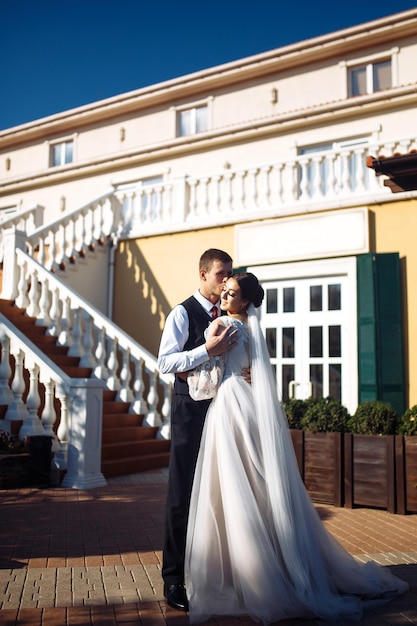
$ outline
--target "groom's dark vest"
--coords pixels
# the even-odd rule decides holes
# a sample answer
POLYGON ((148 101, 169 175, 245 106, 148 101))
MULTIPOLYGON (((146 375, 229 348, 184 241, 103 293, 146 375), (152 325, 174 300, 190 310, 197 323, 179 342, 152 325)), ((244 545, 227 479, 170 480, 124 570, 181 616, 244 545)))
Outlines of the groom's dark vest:
MULTIPOLYGON (((184 351, 190 350, 205 343, 204 333, 208 325, 211 320, 210 316, 193 296, 181 303, 187 311, 189 322, 189 335, 187 341, 184 346, 184 351)), ((175 376, 174 391, 175 393, 183 395, 189 395, 187 382, 179 377, 175 376)))

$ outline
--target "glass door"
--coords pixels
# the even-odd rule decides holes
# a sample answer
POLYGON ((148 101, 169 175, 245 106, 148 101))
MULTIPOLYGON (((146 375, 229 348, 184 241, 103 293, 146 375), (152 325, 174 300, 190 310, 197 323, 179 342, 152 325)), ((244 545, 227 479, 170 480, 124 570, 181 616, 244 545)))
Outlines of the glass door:
POLYGON ((261 311, 261 322, 275 374, 280 397, 284 400, 290 398, 329 397, 337 399, 343 403, 349 392, 348 374, 349 369, 349 316, 347 300, 347 275, 313 278, 299 278, 291 280, 264 281, 265 297, 261 311))

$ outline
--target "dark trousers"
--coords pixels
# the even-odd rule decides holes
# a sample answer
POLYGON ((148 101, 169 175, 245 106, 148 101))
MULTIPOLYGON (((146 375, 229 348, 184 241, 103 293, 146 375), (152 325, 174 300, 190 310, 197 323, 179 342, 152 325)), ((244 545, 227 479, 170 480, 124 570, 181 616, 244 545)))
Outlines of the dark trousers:
POLYGON ((167 585, 184 583, 184 562, 187 526, 190 500, 194 474, 204 422, 210 401, 194 401, 187 395, 174 394, 172 399, 171 420, 171 446, 166 510, 162 576, 167 585))

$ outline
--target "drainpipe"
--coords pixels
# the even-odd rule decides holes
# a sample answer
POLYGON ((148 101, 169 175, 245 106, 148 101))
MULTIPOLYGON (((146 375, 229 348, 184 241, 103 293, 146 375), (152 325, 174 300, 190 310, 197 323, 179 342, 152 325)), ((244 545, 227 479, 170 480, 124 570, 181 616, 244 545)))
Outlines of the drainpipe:
POLYGON ((108 294, 107 299, 107 317, 113 321, 113 308, 114 286, 115 257, 116 252, 118 243, 118 238, 116 234, 112 234, 111 239, 109 254, 108 280, 107 291, 108 294))

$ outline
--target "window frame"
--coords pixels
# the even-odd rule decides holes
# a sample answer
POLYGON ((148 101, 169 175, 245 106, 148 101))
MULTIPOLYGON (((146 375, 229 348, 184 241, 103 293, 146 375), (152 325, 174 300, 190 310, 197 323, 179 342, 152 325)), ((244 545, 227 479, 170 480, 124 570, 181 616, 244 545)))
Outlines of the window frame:
POLYGON ((182 105, 171 107, 171 109, 174 115, 174 129, 175 137, 179 139, 193 137, 209 131, 212 129, 212 103, 214 99, 212 96, 202 100, 196 101, 182 105), (187 111, 191 111, 193 118, 193 130, 187 134, 180 134, 180 118, 181 114, 187 111), (196 120, 197 122, 196 110, 203 108, 207 108, 207 126, 205 130, 197 131, 196 128, 196 120))
POLYGON ((73 164, 75 161, 75 150, 76 146, 75 137, 73 134, 73 136, 65 137, 54 140, 48 142, 48 146, 49 168, 55 168, 64 167, 73 164), (61 146, 61 159, 59 164, 53 164, 53 156, 54 150, 57 146, 61 146), (65 146, 72 143, 72 159, 66 163, 65 159, 65 146), (62 153, 64 153, 64 161, 62 158, 62 153))
POLYGON ((339 64, 343 71, 343 83, 344 99, 350 99, 380 93, 386 90, 379 90, 375 91, 373 88, 373 83, 374 67, 379 63, 390 61, 391 65, 391 84, 389 88, 397 87, 399 83, 398 59, 399 49, 397 46, 387 51, 363 57, 343 61, 339 64), (366 74, 366 93, 354 95, 351 92, 351 74, 352 70, 364 67, 366 74))

